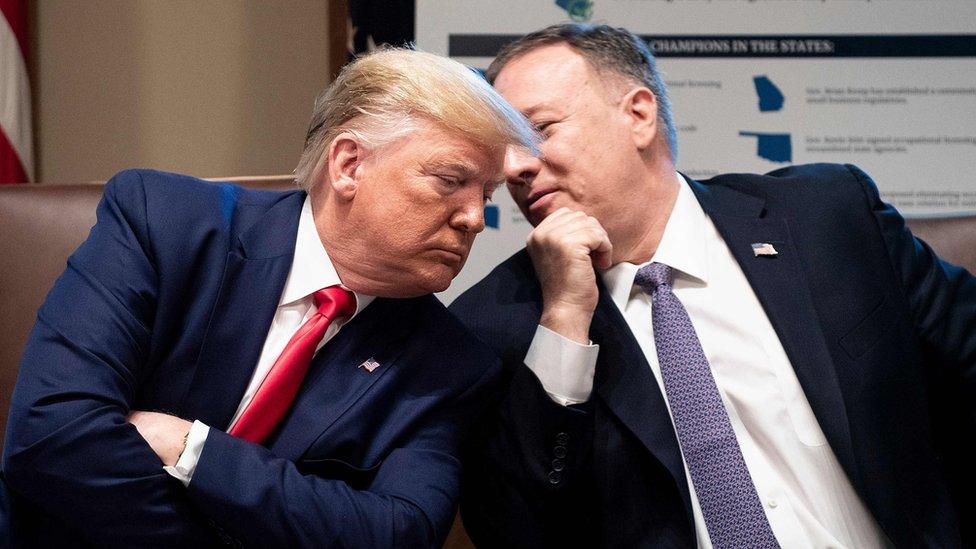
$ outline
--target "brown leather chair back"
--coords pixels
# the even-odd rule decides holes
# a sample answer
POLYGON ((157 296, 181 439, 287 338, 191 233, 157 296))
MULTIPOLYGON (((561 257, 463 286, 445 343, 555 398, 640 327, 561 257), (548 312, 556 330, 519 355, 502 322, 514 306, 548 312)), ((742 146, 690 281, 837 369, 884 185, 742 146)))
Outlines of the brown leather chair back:
MULTIPOLYGON (((57 185, 50 184, 0 186, 0 451, 11 396, 21 355, 36 317, 36 312, 55 280, 66 267, 66 259, 87 236, 95 221, 95 210, 105 185, 99 183, 57 185)), ((284 189, 295 188, 291 176, 258 178, 240 178, 234 182, 253 188, 284 189)))
POLYGON ((908 225, 914 234, 921 239, 930 244, 943 259, 951 263, 964 267, 971 273, 976 274, 976 215, 962 215, 958 216, 927 218, 915 218, 907 220, 908 225))

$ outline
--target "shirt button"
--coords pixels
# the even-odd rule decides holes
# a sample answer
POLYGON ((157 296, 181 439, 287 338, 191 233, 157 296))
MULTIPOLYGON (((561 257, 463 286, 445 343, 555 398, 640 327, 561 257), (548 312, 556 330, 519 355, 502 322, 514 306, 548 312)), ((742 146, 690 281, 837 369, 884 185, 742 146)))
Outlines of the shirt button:
POLYGON ((778 507, 778 501, 774 499, 769 499, 768 504, 769 508, 774 509, 778 507))
POLYGON ((561 459, 566 457, 566 447, 564 446, 556 446, 554 449, 554 456, 557 458, 561 459))
POLYGON ((558 484, 561 480, 561 476, 559 472, 555 471, 550 471, 548 475, 548 481, 554 485, 558 484))
POLYGON ((556 437, 556 441, 557 445, 561 445, 565 446, 567 443, 569 438, 567 433, 563 432, 559 433, 558 433, 556 437))

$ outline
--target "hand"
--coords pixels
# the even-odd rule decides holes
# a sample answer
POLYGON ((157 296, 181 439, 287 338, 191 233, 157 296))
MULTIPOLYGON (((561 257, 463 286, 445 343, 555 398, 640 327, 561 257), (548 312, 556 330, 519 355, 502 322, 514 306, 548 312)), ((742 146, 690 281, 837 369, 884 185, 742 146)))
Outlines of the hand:
POLYGON ((606 232, 596 219, 581 212, 562 207, 544 219, 530 234, 527 240, 527 248, 542 287, 543 301, 541 325, 583 345, 589 342, 589 325, 598 300, 598 292, 594 268, 605 269, 611 266, 612 245, 606 232))
POLYGON ((143 437, 160 459, 164 465, 170 466, 175 465, 184 449, 186 437, 193 423, 177 417, 155 412, 134 411, 128 416, 128 421, 135 426, 139 433, 143 437))

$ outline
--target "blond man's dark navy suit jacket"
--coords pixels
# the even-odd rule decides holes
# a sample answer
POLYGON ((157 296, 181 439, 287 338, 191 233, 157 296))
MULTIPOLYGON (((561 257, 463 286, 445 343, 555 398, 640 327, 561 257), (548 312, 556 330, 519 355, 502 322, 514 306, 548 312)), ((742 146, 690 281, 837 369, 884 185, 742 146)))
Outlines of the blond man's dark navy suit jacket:
MULTIPOLYGON (((940 261, 928 246, 912 237, 897 212, 880 201, 875 185, 863 172, 851 166, 814 165, 788 168, 766 175, 727 175, 690 186, 742 268, 786 350, 804 392, 832 448, 852 484, 891 541, 899 547, 954 547, 973 542, 972 527, 976 469, 970 449, 976 439, 976 282, 968 272, 940 261), (779 255, 755 258, 751 243, 772 243, 779 255)), ((695 537, 689 493, 678 445, 662 394, 639 347, 621 314, 602 288, 589 337, 600 346, 592 397, 586 404, 564 408, 552 402, 523 361, 541 314, 541 294, 531 261, 523 249, 455 301, 450 308, 494 349, 503 362, 507 382, 493 413, 485 418, 466 461, 461 510, 470 536, 483 546, 695 547, 695 537)))
POLYGON ((227 543, 266 547, 438 547, 451 526, 458 489, 460 441, 483 399, 478 397, 500 370, 496 358, 432 297, 375 300, 318 353, 287 417, 263 447, 224 434, 256 365, 292 261, 304 192, 260 192, 151 171, 127 171, 108 182, 91 235, 74 254, 41 308, 26 350, 13 398, 4 450, 4 473, 9 491, 7 524, 19 545, 81 545, 139 547, 179 547, 227 543), (160 411, 206 423, 212 427, 188 489, 166 474, 154 453, 125 418, 134 409, 160 411), (357 367, 370 358, 380 365, 373 372, 357 367))

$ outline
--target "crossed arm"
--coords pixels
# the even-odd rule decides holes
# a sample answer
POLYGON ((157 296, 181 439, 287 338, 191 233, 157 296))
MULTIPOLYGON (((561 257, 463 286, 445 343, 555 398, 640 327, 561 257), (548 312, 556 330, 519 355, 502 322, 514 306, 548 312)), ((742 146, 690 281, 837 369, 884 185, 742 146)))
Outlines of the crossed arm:
POLYGON ((176 463, 184 449, 186 437, 193 423, 171 415, 156 412, 134 411, 129 415, 128 420, 137 430, 161 461, 163 465, 172 466, 176 463))
POLYGON ((449 530, 458 488, 459 466, 457 456, 461 426, 468 421, 490 376, 479 380, 436 408, 382 461, 368 485, 353 490, 345 481, 301 472, 294 462, 278 457, 264 448, 211 429, 189 489, 166 474, 161 465, 176 461, 188 423, 175 417, 134 412, 143 383, 151 374, 148 367, 160 275, 148 220, 146 192, 139 173, 128 172, 108 183, 91 236, 73 256, 39 312, 24 358, 14 394, 4 455, 4 477, 11 489, 93 545, 155 547, 212 545, 215 541, 213 523, 246 544, 284 546, 434 546, 449 530))

